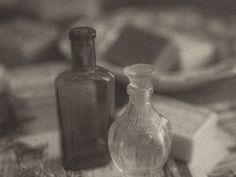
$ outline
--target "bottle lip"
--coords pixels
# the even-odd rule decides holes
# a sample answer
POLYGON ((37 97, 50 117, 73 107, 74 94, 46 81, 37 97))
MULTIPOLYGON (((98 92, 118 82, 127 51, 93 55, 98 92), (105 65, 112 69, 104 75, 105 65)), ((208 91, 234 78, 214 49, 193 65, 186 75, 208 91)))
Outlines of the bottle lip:
POLYGON ((82 41, 87 40, 91 40, 96 38, 96 30, 94 28, 85 26, 81 26, 83 27, 76 27, 72 29, 69 33, 69 39, 75 41, 75 40, 82 41))

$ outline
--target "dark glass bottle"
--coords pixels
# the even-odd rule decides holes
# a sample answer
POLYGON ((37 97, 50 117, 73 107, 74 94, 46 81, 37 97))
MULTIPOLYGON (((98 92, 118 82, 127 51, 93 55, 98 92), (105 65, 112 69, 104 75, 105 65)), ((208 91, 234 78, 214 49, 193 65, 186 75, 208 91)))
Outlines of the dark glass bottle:
POLYGON ((107 163, 110 161, 110 157, 108 147, 108 129, 113 120, 114 115, 114 76, 104 68, 97 66, 96 67, 95 44, 94 40, 96 36, 96 32, 93 28, 87 27, 80 27, 70 30, 69 37, 71 41, 72 53, 72 69, 68 71, 65 71, 58 76, 55 81, 56 89, 58 113, 61 130, 63 161, 65 169, 70 170, 79 170, 99 166, 107 163))

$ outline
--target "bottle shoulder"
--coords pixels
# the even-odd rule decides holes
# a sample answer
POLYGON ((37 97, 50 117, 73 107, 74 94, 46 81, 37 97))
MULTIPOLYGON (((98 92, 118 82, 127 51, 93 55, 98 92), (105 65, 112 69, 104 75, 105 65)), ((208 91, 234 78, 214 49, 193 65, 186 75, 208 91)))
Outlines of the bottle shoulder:
POLYGON ((59 74, 55 80, 56 84, 58 84, 62 82, 71 81, 79 82, 88 81, 99 81, 110 82, 114 82, 115 77, 114 76, 113 74, 106 69, 99 66, 97 66, 95 71, 91 73, 84 73, 78 72, 75 70, 67 70, 59 74))
MULTIPOLYGON (((134 104, 130 102, 125 106, 124 106, 118 114, 118 120, 122 121, 126 121, 132 123, 134 120, 134 123, 136 123, 140 121, 148 122, 153 126, 164 124, 170 121, 164 116, 158 112, 155 108, 152 103, 146 104, 142 106, 137 106, 134 104)), ((140 125, 142 125, 141 123, 140 125)))
POLYGON ((96 74, 94 75, 98 74, 106 79, 113 80, 115 79, 115 76, 108 70, 102 67, 98 66, 97 69, 94 74, 96 74))

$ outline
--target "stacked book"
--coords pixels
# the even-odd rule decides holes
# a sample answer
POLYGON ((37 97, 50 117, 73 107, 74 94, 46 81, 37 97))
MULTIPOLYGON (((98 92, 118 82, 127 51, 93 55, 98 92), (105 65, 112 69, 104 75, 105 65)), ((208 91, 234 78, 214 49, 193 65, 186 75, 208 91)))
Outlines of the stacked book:
MULTIPOLYGON (((218 126, 234 138, 234 141, 236 141, 236 109, 235 111, 236 105, 236 101, 234 98, 233 100, 217 102, 211 105, 209 105, 209 108, 213 110, 219 114, 218 126)), ((236 146, 233 146, 229 148, 229 154, 226 155, 223 160, 218 163, 211 172, 210 175, 213 177, 217 177, 226 175, 230 176, 235 176, 236 174, 236 146)))
POLYGON ((154 105, 159 112, 167 117, 170 121, 172 125, 174 137, 173 138, 171 156, 182 160, 187 163, 193 177, 206 177, 214 169, 215 165, 224 159, 224 157, 228 155, 228 148, 235 145, 233 139, 224 132, 220 130, 217 124, 219 115, 207 109, 191 105, 174 100, 160 97, 154 97, 154 105))

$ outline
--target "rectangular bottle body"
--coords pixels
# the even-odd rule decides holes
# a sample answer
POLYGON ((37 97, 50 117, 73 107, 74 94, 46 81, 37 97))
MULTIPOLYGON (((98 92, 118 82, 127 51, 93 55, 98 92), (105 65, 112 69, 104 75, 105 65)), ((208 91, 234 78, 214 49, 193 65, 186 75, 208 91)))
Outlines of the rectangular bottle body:
POLYGON ((108 163, 110 159, 107 140, 108 138, 108 129, 113 120, 114 115, 114 78, 111 74, 100 68, 98 68, 94 73, 86 75, 82 75, 76 72, 72 71, 65 72, 58 76, 56 80, 56 89, 59 121, 61 129, 61 134, 63 159, 65 168, 71 170, 77 170, 84 169, 101 165, 108 163))

